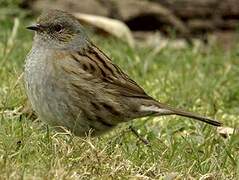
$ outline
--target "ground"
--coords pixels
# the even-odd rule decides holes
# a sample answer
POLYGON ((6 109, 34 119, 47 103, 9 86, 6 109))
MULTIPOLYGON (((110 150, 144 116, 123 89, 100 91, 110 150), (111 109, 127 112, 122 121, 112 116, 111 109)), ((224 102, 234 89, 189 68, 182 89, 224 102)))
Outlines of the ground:
MULTIPOLYGON (((1 26, 0 33, 0 132, 0 176, 5 179, 77 179, 81 178, 90 179, 106 178, 119 179, 158 179, 175 175, 182 178, 199 178, 206 174, 216 179, 236 179, 239 175, 239 135, 235 133, 229 138, 223 138, 217 132, 215 127, 181 117, 172 116, 155 118, 144 118, 123 124, 110 133, 98 138, 80 138, 68 133, 59 133, 39 120, 34 120, 18 112, 24 104, 26 97, 21 75, 23 71, 25 56, 31 47, 33 34, 25 29, 35 18, 27 18, 23 13, 15 12, 15 19, 12 15, 1 16, 0 21, 1 26), (143 138, 147 140, 149 144, 144 143, 130 130, 129 126, 133 126, 143 138)), ((157 99, 175 106, 197 112, 220 120, 226 126, 235 128, 239 126, 238 116, 239 112, 239 86, 238 79, 239 75, 238 46, 226 52, 214 45, 207 48, 199 48, 191 47, 177 50, 166 47, 156 54, 152 48, 138 48, 132 49, 122 42, 111 38, 103 38, 91 34, 93 41, 108 55, 152 96, 157 99)))

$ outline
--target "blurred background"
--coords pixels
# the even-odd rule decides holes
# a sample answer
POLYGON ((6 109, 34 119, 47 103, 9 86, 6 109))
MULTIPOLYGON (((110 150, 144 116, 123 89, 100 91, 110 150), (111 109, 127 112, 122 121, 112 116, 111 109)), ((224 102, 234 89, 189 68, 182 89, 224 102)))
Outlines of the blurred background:
POLYGON ((84 0, 82 1, 76 0, 10 0, 7 1, 1 0, 1 7, 6 9, 1 11, 2 14, 15 16, 19 9, 24 9, 26 14, 24 15, 30 15, 37 14, 43 10, 52 8, 64 10, 73 13, 79 13, 78 18, 85 23, 97 30, 97 32, 106 35, 112 35, 127 41, 132 46, 143 42, 144 45, 157 46, 171 45, 177 48, 182 48, 188 44, 199 43, 207 44, 212 42, 216 42, 225 49, 229 49, 233 47, 237 40, 237 33, 239 22, 239 4, 237 0, 152 0, 84 0), (98 15, 118 20, 124 23, 130 30, 130 33, 126 27, 122 27, 122 24, 118 26, 114 24, 114 22, 97 19, 98 15), (89 14, 97 16, 97 17, 85 17, 85 14, 89 14), (168 38, 176 40, 172 42, 168 42, 168 38), (11 11, 6 7, 10 5, 11 7, 11 11))

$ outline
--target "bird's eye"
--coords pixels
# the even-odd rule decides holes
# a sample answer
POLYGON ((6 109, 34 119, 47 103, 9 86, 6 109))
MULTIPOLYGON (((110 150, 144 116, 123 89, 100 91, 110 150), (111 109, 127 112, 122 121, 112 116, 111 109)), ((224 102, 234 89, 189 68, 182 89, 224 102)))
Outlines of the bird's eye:
POLYGON ((61 32, 63 30, 63 26, 59 24, 58 24, 53 27, 55 32, 61 32))

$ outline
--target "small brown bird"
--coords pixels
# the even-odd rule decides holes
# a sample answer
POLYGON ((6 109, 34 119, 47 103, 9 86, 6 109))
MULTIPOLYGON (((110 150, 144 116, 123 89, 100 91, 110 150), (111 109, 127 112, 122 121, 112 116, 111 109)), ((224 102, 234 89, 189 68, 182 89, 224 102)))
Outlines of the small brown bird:
POLYGON ((34 109, 41 119, 54 126, 62 126, 73 132, 76 136, 85 136, 91 129, 94 135, 102 134, 115 127, 120 123, 129 121, 133 119, 148 116, 177 115, 192 118, 216 126, 221 126, 220 122, 197 114, 168 106, 159 102, 146 94, 144 90, 115 64, 98 48, 88 39, 83 30, 81 25, 75 17, 65 12, 57 10, 50 10, 42 13, 38 20, 36 25, 28 27, 27 28, 36 32, 32 48, 26 59, 25 72, 25 81, 27 94, 34 109))

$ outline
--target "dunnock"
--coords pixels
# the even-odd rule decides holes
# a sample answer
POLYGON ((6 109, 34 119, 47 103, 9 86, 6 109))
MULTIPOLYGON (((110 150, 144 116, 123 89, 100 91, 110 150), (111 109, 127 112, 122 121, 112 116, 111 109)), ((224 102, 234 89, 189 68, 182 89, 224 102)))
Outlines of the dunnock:
POLYGON ((116 126, 120 123, 129 121, 133 119, 148 116, 175 115, 183 116, 195 119, 219 127, 221 123, 212 119, 190 112, 168 106, 157 101, 145 93, 143 89, 117 66, 112 62, 110 58, 106 55, 89 40, 85 34, 81 25, 75 17, 65 12, 57 10, 50 10, 43 13, 39 18, 36 25, 28 27, 27 28, 36 32, 32 48, 26 59, 25 72, 25 82, 28 97, 34 109, 42 120, 46 121, 53 126, 62 126, 70 130, 76 135, 83 136, 91 130, 95 136, 106 132, 116 126))

